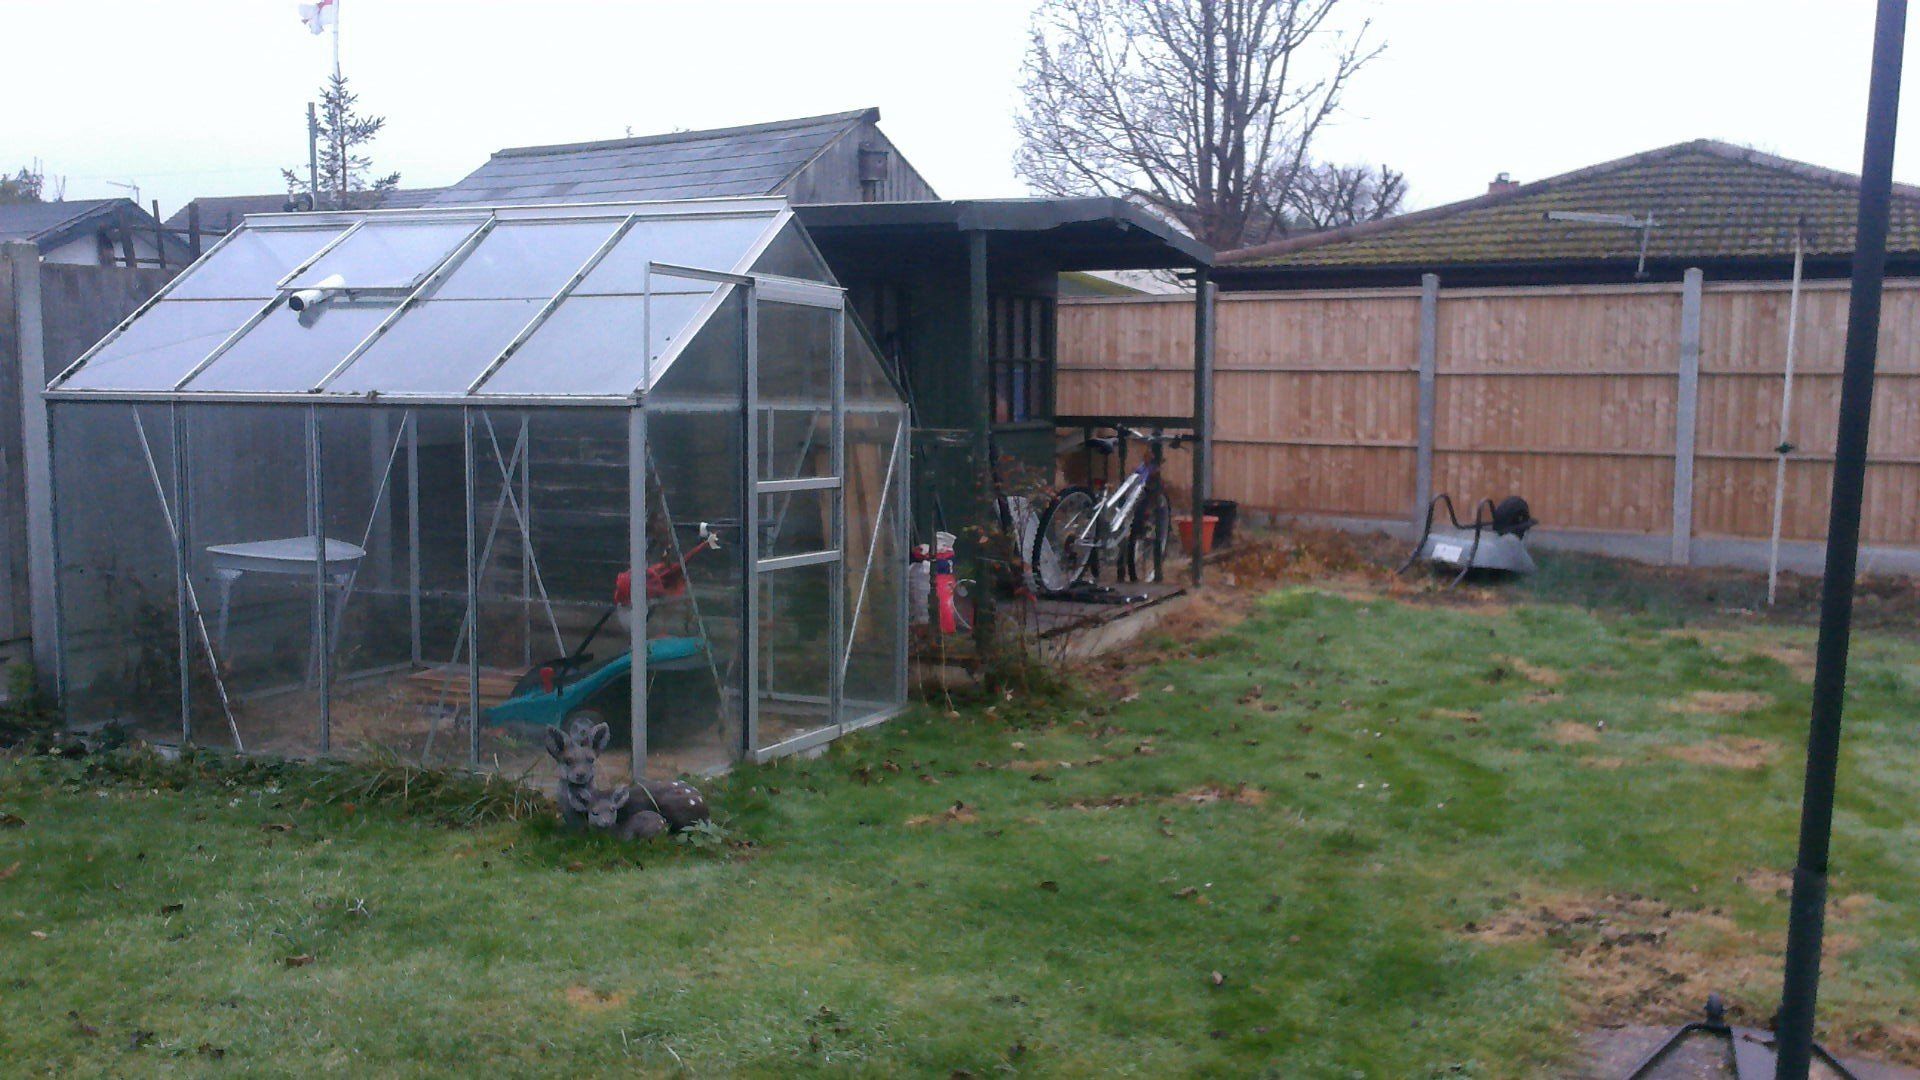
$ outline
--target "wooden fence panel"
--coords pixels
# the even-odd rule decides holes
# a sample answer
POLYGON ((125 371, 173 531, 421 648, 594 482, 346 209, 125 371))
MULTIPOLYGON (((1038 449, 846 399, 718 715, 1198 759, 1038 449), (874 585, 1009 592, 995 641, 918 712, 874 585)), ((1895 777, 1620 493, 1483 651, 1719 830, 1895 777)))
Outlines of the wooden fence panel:
MULTIPOLYGON (((1672 284, 1444 290, 1435 311, 1434 488, 1467 500, 1523 493, 1547 527, 1647 536, 1673 531, 1683 289, 1672 284)), ((1420 421, 1418 363, 1421 317, 1418 290, 1223 295, 1217 308, 1214 492, 1257 511, 1404 520, 1412 507, 1420 421)), ((1765 542, 1771 523, 1788 311, 1787 283, 1707 283, 1701 297, 1693 494, 1694 534, 1765 542)), ((1061 411, 1184 413, 1190 397, 1191 305, 1183 300, 1106 298, 1061 306, 1061 411)), ((1863 533, 1869 544, 1920 547, 1920 280, 1887 283, 1863 533)), ((1824 532, 1847 303, 1846 282, 1814 282, 1802 291, 1783 537, 1818 541, 1824 532)))

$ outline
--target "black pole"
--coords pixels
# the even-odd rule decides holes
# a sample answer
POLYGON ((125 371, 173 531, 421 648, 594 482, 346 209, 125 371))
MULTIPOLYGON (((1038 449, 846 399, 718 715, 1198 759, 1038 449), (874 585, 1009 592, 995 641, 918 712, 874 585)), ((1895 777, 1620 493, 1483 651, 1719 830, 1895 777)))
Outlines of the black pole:
POLYGON ((1781 1080, 1805 1080, 1812 1053, 1838 752, 1839 748, 1884 271, 1906 8, 1906 0, 1879 0, 1876 21, 1830 510, 1822 603, 1797 862, 1794 875, 1778 1039, 1777 1077, 1781 1080))

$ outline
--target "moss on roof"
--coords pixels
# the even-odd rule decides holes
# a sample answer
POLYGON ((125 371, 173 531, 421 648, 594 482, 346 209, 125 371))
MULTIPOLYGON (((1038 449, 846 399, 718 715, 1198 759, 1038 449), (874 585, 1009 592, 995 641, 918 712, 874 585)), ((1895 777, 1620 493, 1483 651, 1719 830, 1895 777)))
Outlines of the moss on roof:
MULTIPOLYGON (((1491 194, 1378 222, 1294 238, 1223 255, 1224 265, 1252 268, 1431 267, 1468 264, 1638 260, 1642 231, 1621 226, 1545 220, 1545 212, 1559 210, 1654 216, 1647 252, 1649 259, 1714 259, 1792 256, 1796 228, 1805 223, 1808 255, 1846 255, 1853 251, 1858 179, 1854 176, 1710 140, 1699 140, 1628 157, 1491 194)), ((1889 250, 1920 253, 1920 189, 1898 184, 1894 194, 1889 250)))

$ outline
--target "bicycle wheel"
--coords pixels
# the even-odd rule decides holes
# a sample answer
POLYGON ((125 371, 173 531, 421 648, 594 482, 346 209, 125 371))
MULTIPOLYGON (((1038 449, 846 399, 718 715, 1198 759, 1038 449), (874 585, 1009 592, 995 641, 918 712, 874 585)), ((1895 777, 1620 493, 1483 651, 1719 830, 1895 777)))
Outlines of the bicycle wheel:
POLYGON ((1123 556, 1125 564, 1122 569, 1128 580, 1134 582, 1158 582, 1163 580, 1165 560, 1172 528, 1172 505, 1164 491, 1157 490, 1142 498, 1135 510, 1123 556))
POLYGON ((1096 502, 1089 488, 1076 486, 1064 490, 1054 497, 1039 522, 1035 536, 1031 564, 1035 579, 1044 592, 1062 591, 1075 582, 1086 569, 1094 553, 1092 548, 1080 545, 1079 538, 1096 513, 1096 502))

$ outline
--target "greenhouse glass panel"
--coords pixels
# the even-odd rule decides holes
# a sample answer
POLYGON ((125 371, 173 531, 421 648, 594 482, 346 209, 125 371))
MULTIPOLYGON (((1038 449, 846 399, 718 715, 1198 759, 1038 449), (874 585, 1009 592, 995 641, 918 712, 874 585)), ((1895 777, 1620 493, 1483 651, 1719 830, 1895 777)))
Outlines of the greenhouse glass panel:
POLYGON ((844 480, 846 525, 844 581, 847 639, 842 659, 844 673, 842 721, 851 725, 895 710, 904 703, 905 638, 902 629, 907 558, 903 512, 908 482, 904 411, 897 408, 890 412, 850 405, 846 417, 846 470, 844 480))
POLYGON ((318 528, 310 513, 313 477, 309 448, 310 409, 268 405, 182 405, 181 410, 187 477, 186 518, 189 578, 202 620, 192 628, 194 652, 216 656, 218 676, 193 685, 193 741, 210 747, 292 756, 311 756, 319 749, 322 670, 317 634, 318 606, 356 561, 343 539, 328 535, 329 576, 324 588, 316 571, 318 528))
POLYGON ((313 257, 347 228, 337 225, 317 228, 241 228, 202 264, 186 272, 168 294, 168 299, 267 299, 276 295, 278 281, 313 257))
POLYGON ((807 240, 797 224, 789 222, 771 240, 753 264, 751 272, 819 282, 834 283, 833 276, 807 240))
POLYGON ((546 300, 555 295, 614 233, 622 222, 619 218, 556 222, 504 222, 493 228, 433 291, 436 300, 519 299, 546 300))
POLYGON ((379 221, 366 223, 286 284, 287 289, 321 288, 337 276, 343 289, 411 290, 447 260, 457 246, 479 229, 483 221, 469 216, 451 220, 379 221))
POLYGON ((675 675, 664 663, 649 689, 649 713, 659 710, 663 720, 650 724, 648 771, 655 776, 711 772, 736 759, 743 745, 744 619, 748 575, 743 520, 746 478, 741 469, 744 458, 745 299, 742 292, 732 290, 646 403, 649 481, 648 558, 659 561, 667 551, 684 568, 684 589, 664 589, 649 601, 648 625, 650 637, 698 637, 704 650, 704 662, 682 665, 675 675))
POLYGON ((480 395, 622 396, 638 391, 647 380, 647 355, 658 356, 676 339, 693 330, 697 315, 708 302, 715 288, 707 283, 703 291, 654 295, 646 305, 638 297, 571 296, 480 386, 480 395))
POLYGON ((838 649, 830 634, 822 632, 831 619, 830 606, 838 579, 837 564, 817 564, 757 575, 757 749, 762 752, 837 728, 839 722, 832 709, 832 671, 838 649))
POLYGON ((461 394, 536 315, 545 302, 537 299, 503 299, 499 300, 436 300, 418 304, 402 315, 362 355, 326 387, 330 394, 461 394))
MULTIPOLYGON (((321 470, 320 515, 328 545, 347 557, 337 560, 327 588, 328 704, 323 748, 334 755, 385 754, 418 761, 434 717, 403 677, 412 672, 416 657, 414 532, 409 523, 422 502, 410 456, 414 444, 415 411, 377 407, 316 409, 321 470)), ((459 498, 457 489, 432 493, 428 499, 459 498)), ((443 609, 437 615, 444 623, 459 616, 443 609)))
POLYGON ((161 301, 145 311, 120 334, 110 338, 60 386, 67 389, 92 390, 139 390, 170 389, 263 306, 260 300, 161 301))
POLYGON ((59 676, 68 717, 90 721, 119 720, 144 737, 177 742, 181 726, 176 552, 172 529, 179 506, 171 445, 171 406, 116 403, 101 406, 56 404, 49 410, 54 463, 57 612, 62 649, 59 676))
POLYGON ((190 390, 303 393, 315 387, 395 309, 393 301, 357 301, 340 298, 299 313, 279 304, 183 388, 190 390))
POLYGON ((833 328, 839 313, 829 309, 763 302, 758 305, 759 439, 763 480, 785 480, 832 475, 833 328))
POLYGON ((712 284, 648 273, 648 265, 655 262, 725 272, 739 267, 773 223, 773 215, 732 216, 640 220, 584 279, 574 293, 578 296, 629 294, 676 292, 711 292, 712 284))

